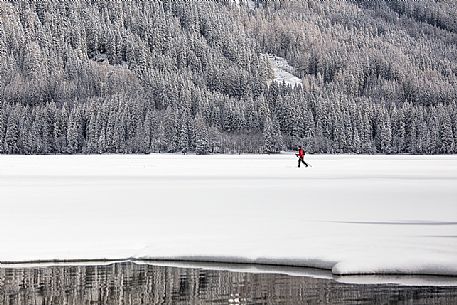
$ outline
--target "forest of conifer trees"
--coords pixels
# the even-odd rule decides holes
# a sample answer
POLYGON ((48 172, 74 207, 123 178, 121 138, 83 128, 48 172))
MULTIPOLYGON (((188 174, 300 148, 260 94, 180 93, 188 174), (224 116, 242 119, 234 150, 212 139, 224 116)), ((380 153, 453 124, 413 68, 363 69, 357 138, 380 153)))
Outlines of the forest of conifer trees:
POLYGON ((138 153, 162 152, 223 153, 273 153, 302 146, 310 153, 373 153, 448 154, 457 153, 457 7, 452 0, 402 1, 337 0, 212 1, 86 0, 0 1, 0 153, 13 154, 138 153), (265 54, 280 56, 288 61, 303 84, 293 87, 285 83, 271 82, 275 75, 265 54))

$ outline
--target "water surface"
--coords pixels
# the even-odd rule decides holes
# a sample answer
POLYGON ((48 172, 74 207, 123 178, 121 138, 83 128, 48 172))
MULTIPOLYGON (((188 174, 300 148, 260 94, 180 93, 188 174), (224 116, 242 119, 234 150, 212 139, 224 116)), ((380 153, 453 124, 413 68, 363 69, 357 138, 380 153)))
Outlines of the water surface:
POLYGON ((0 268, 0 304, 10 305, 25 304, 68 305, 97 304, 230 304, 408 304, 457 304, 457 287, 403 286, 392 284, 356 284, 340 283, 331 278, 316 278, 304 276, 294 276, 278 273, 257 273, 214 270, 186 267, 174 267, 126 262, 106 265, 9 267, 0 268))

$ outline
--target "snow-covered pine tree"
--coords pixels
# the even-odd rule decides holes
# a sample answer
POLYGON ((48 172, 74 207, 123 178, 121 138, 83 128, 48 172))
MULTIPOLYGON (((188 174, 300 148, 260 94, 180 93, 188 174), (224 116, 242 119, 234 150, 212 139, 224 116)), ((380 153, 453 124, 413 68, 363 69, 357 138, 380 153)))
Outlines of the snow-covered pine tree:
POLYGON ((151 150, 152 135, 151 124, 152 126, 151 119, 151 112, 148 110, 145 115, 143 127, 144 131, 144 135, 142 139, 141 148, 141 152, 145 153, 149 153, 151 150))
POLYGON ((14 107, 9 116, 7 121, 6 132, 4 141, 5 145, 5 150, 7 153, 14 154, 19 153, 18 142, 19 135, 18 118, 18 112, 19 106, 15 107, 14 107))
POLYGON ((208 154, 210 151, 209 136, 209 132, 205 122, 202 115, 200 113, 196 115, 195 124, 195 152, 200 155, 204 154, 208 154))
POLYGON ((284 148, 284 146, 282 134, 279 122, 277 118, 273 115, 272 121, 273 127, 273 133, 274 147, 274 151, 278 153, 282 151, 284 148))
POLYGON ((440 152, 445 154, 449 154, 454 152, 455 145, 454 140, 453 132, 451 123, 451 119, 449 114, 444 107, 440 107, 439 110, 440 118, 441 116, 440 123, 440 135, 441 143, 440 152))
POLYGON ((90 112, 91 112, 89 120, 86 131, 87 144, 85 153, 97 153, 98 149, 99 135, 100 131, 98 128, 97 119, 97 115, 95 109, 91 109, 90 112))
POLYGON ((389 154, 391 153, 392 145, 392 134, 391 121, 389 115, 384 107, 381 111, 381 116, 382 114, 380 125, 380 152, 385 154, 389 154))
POLYGON ((5 121, 4 107, 5 107, 3 102, 0 99, 0 154, 3 153, 4 153, 5 145, 4 141, 5 137, 6 126, 5 121))
POLYGON ((269 153, 276 153, 280 152, 283 146, 281 132, 278 121, 274 116, 273 119, 269 116, 267 116, 264 123, 263 135, 264 141, 264 152, 269 153))
POLYGON ((73 109, 70 113, 68 122, 67 135, 66 134, 67 140, 67 150, 62 152, 65 153, 74 154, 79 152, 79 147, 78 122, 73 109))

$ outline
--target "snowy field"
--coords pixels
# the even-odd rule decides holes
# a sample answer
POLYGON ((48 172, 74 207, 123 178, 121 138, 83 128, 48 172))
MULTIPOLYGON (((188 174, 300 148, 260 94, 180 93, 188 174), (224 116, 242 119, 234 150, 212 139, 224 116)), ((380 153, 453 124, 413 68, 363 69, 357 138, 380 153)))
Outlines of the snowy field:
POLYGON ((272 156, 258 155, 226 156, 136 155, 70 156, 0 156, 0 259, 1 263, 36 261, 98 259, 155 259, 231 263, 265 264, 316 267, 331 270, 334 275, 365 274, 417 274, 457 276, 457 156, 306 156, 313 167, 297 169, 295 155, 285 154, 272 156))

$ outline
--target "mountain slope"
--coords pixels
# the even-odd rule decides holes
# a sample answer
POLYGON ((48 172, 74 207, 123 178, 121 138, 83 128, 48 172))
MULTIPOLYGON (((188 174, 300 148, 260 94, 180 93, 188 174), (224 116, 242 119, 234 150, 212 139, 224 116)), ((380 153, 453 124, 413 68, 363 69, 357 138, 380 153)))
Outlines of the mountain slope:
POLYGON ((199 152, 273 152, 302 144, 313 152, 398 153, 451 153, 456 151, 457 46, 456 7, 449 1, 261 1, 124 1, 102 1, 76 0, 31 2, 23 0, 0 2, 0 100, 0 151, 7 153, 81 153, 175 151, 187 150, 199 152), (274 77, 273 68, 264 53, 285 58, 303 84, 294 88, 280 82, 269 85, 274 77))

